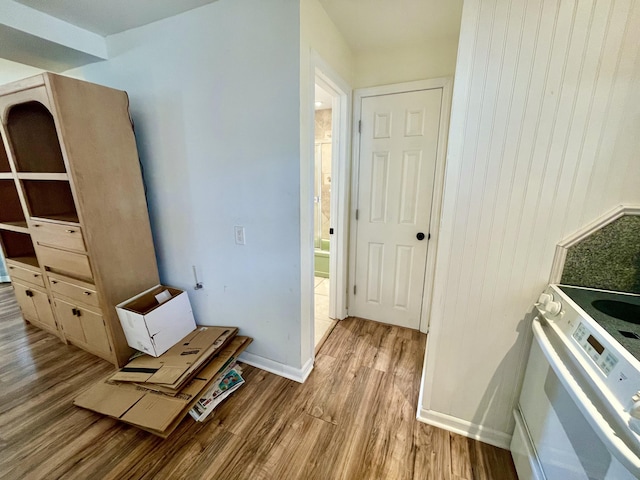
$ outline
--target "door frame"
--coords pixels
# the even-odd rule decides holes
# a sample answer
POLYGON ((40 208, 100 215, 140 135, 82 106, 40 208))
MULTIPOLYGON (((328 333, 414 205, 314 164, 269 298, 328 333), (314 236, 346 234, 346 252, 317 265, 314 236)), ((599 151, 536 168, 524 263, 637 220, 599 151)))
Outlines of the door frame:
POLYGON ((303 134, 307 137, 307 162, 302 157, 301 168, 301 294, 303 343, 307 342, 311 358, 315 358, 315 334, 314 315, 315 311, 314 290, 314 270, 313 255, 314 247, 313 184, 315 173, 314 157, 315 147, 315 86, 317 82, 325 89, 334 94, 332 105, 332 118, 336 120, 332 124, 332 144, 338 148, 332 148, 332 164, 331 223, 337 234, 331 237, 330 258, 330 303, 330 314, 341 320, 347 317, 347 304, 349 217, 350 152, 351 146, 350 124, 351 112, 352 88, 316 51, 311 50, 307 87, 309 101, 302 108, 306 108, 310 119, 307 132, 303 134), (304 328, 310 323, 310 328, 304 328))
MULTIPOLYGON (((442 77, 438 78, 358 89, 354 90, 353 123, 352 133, 353 143, 352 154, 351 209, 349 218, 351 225, 356 226, 356 214, 359 191, 359 174, 360 144, 359 121, 361 120, 362 100, 368 97, 405 93, 424 90, 441 89, 442 94, 436 163, 431 210, 431 217, 429 229, 430 237, 428 245, 420 319, 420 332, 427 333, 429 328, 436 257, 444 183, 447 144, 453 85, 453 77, 442 77)), ((349 237, 349 284, 348 295, 349 305, 353 305, 353 292, 355 281, 355 268, 357 228, 352 228, 349 237)))

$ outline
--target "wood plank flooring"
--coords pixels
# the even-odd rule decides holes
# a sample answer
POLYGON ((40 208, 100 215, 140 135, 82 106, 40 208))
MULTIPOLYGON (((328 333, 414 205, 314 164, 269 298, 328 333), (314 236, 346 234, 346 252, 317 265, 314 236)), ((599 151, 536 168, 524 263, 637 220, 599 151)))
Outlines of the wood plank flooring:
POLYGON ((252 479, 303 480, 363 479, 508 480, 517 479, 509 452, 415 421, 425 336, 414 331, 356 319, 340 321, 318 354, 315 369, 305 384, 299 384, 248 366, 245 370, 246 383, 202 425, 187 418, 175 433, 165 441, 137 429, 71 405, 78 392, 111 371, 113 366, 23 322, 10 288, 0 288, 0 479, 252 479))

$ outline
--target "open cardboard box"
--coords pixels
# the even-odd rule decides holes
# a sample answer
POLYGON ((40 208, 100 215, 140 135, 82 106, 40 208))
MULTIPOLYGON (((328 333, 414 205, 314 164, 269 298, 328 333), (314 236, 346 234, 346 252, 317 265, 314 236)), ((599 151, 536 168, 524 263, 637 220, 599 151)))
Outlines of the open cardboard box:
POLYGON ((166 439, 177 427, 182 420, 231 359, 236 358, 252 341, 250 337, 236 336, 207 364, 199 371, 197 377, 192 378, 176 396, 146 389, 133 383, 119 383, 107 378, 93 385, 74 400, 74 405, 106 415, 138 427, 166 439))
POLYGON ((195 329, 196 325, 192 310, 187 293, 182 290, 162 285, 158 285, 146 291, 117 305, 116 310, 128 344, 133 348, 153 356, 160 356, 186 335, 195 329))

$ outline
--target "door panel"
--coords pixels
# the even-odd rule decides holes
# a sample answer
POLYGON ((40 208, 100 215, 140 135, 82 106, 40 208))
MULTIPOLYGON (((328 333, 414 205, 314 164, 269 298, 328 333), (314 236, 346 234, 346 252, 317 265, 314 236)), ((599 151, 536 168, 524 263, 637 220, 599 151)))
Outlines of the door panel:
POLYGON ((355 292, 349 314, 365 318, 415 329, 419 328, 425 273, 440 120, 442 88, 363 98, 362 103, 358 188, 356 238, 355 292), (421 241, 415 236, 424 232, 425 238, 421 241))
POLYGON ((31 288, 21 284, 14 281, 13 284, 15 295, 23 315, 26 320, 34 321, 38 321, 38 315, 32 298, 33 292, 31 288))
POLYGON ((89 346, 100 352, 107 353, 110 351, 109 341, 102 316, 88 310, 82 309, 78 309, 81 322, 86 342, 89 346))
POLYGON ((57 316, 62 328, 65 337, 71 340, 75 340, 80 342, 85 343, 85 338, 80 319, 75 313, 78 308, 74 305, 59 299, 55 299, 55 305, 57 316))
POLYGON ((33 294, 32 300, 38 317, 39 322, 49 327, 54 330, 57 330, 56 322, 53 314, 51 305, 49 301, 48 295, 44 292, 32 290, 33 294))

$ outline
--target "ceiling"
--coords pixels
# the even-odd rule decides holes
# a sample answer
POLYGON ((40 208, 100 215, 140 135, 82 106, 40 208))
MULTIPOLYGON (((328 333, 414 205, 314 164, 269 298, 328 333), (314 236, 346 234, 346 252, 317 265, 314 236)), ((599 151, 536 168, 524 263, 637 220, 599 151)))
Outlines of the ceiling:
POLYGON ((93 32, 102 36, 106 36, 144 25, 211 3, 217 0, 13 0, 19 3, 55 17, 89 31, 93 32))
MULTIPOLYGON (((423 44, 434 40, 458 36, 463 0, 319 0, 350 46, 355 53, 374 49, 395 48, 407 45, 423 44)), ((211 3, 217 0, 13 0, 16 2, 35 9, 102 36, 106 36, 137 27, 211 3)))
POLYGON ((322 5, 355 53, 376 49, 391 49, 408 45, 424 44, 434 40, 459 36, 463 0, 318 0, 322 5))
POLYGON ((320 110, 325 109, 332 108, 332 102, 333 98, 331 94, 325 90, 320 86, 316 84, 315 87, 315 110, 320 110))

